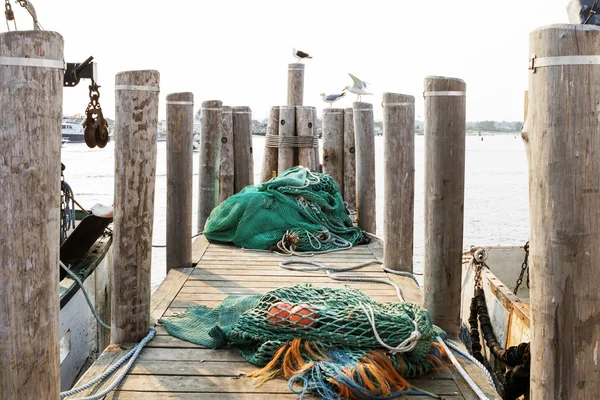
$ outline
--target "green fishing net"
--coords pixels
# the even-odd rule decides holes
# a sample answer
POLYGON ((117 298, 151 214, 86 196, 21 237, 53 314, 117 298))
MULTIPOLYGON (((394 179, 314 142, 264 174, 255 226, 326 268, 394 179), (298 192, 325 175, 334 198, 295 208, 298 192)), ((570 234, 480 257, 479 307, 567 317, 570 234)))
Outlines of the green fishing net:
POLYGON ((375 399, 408 392, 410 388, 403 379, 420 375, 434 368, 441 358, 440 350, 433 343, 435 337, 445 334, 432 324, 429 313, 418 305, 407 303, 377 303, 360 291, 347 286, 339 289, 314 287, 308 283, 272 290, 261 296, 229 296, 217 308, 192 307, 181 317, 159 320, 173 336, 211 348, 233 348, 252 364, 264 368, 253 376, 261 380, 282 377, 289 379, 291 383, 300 381, 303 390, 330 399, 352 398, 357 399, 375 399), (387 351, 400 346, 398 351, 387 351))
POLYGON ((278 244, 280 250, 291 250, 301 252, 321 251, 351 247, 358 244, 367 243, 369 239, 353 222, 349 216, 337 185, 330 175, 310 171, 303 167, 295 167, 258 186, 248 186, 239 193, 230 197, 213 210, 204 227, 204 235, 209 241, 229 242, 241 247, 252 249, 276 249, 278 244))

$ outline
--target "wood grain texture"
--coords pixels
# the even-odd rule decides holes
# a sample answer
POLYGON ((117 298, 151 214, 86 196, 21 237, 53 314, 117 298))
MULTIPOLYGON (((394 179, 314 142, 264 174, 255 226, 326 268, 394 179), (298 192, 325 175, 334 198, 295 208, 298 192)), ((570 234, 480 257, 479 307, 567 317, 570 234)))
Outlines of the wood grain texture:
MULTIPOLYGON (((313 107, 303 106, 298 106, 296 109, 296 132, 297 136, 304 136, 313 137, 313 129, 316 122, 314 118, 315 115, 313 107)), ((312 171, 316 170, 315 157, 315 148, 311 147, 297 147, 299 165, 309 168, 312 171)))
POLYGON ((389 269, 413 272, 414 203, 415 148, 414 137, 414 125, 415 115, 414 96, 392 93, 383 93, 384 182, 384 263, 389 269))
POLYGON ((228 106, 222 106, 222 113, 221 137, 220 160, 219 183, 219 204, 235 193, 235 168, 234 145, 233 122, 233 117, 232 108, 228 106))
POLYGON ((247 186, 254 184, 254 166, 252 144, 251 122, 252 118, 252 112, 250 107, 245 106, 232 107, 233 117, 233 126, 235 165, 234 167, 235 171, 234 189, 235 193, 238 193, 247 186))
MULTIPOLYGON (((60 193, 60 165, 63 71, 57 68, 0 65, 0 204, 3 214, 0 225, 0 390, 2 399, 56 399, 60 390, 59 349, 59 290, 58 275, 60 224, 59 219, 60 193)), ((0 57, 12 57, 63 60, 63 37, 57 33, 46 31, 0 33, 0 57)))
POLYGON ((287 105, 296 105, 301 106, 303 105, 304 85, 304 77, 305 65, 301 63, 294 63, 288 65, 288 78, 287 101, 287 105))
MULTIPOLYGON (((279 112, 279 136, 295 136, 295 118, 296 114, 295 110, 295 106, 281 106, 279 112)), ((295 149, 291 147, 280 147, 278 153, 278 176, 286 170, 294 166, 294 157, 295 149)))
MULTIPOLYGON (((460 324, 461 265, 462 255, 464 196, 466 96, 426 96, 425 101, 425 237, 424 287, 426 306, 430 312, 433 322, 452 336, 458 336, 460 324)), ((425 78, 425 92, 466 91, 466 85, 461 79, 431 76, 425 78)))
POLYGON ((322 118, 323 151, 322 158, 323 172, 331 175, 339 187, 342 196, 344 192, 344 173, 343 169, 344 165, 344 109, 338 108, 327 108, 323 110, 322 118))
MULTIPOLYGON (((263 163, 261 177, 262 182, 265 182, 271 179, 277 175, 278 167, 278 148, 274 147, 266 147, 265 145, 263 163)), ((267 136, 278 136, 279 132, 279 106, 275 106, 270 109, 267 126, 267 136)))
POLYGON ((344 108, 344 139, 343 162, 343 181, 343 197, 345 201, 352 210, 356 210, 356 155, 355 140, 354 125, 353 108, 344 108))
POLYGON ((168 94, 166 98, 167 122, 167 210, 166 259, 167 273, 171 268, 192 267, 192 244, 191 240, 192 230, 193 156, 193 121, 194 115, 193 94, 188 92, 168 94), (169 102, 187 102, 193 104, 169 104, 169 102))
POLYGON ((373 105, 369 103, 355 102, 353 105, 353 114, 355 138, 356 158, 356 182, 357 224, 363 230, 372 233, 376 233, 376 193, 374 128, 373 105))
MULTIPOLYGON (((315 160, 314 159, 315 170, 318 172, 322 172, 322 168, 320 154, 320 146, 318 146, 318 147, 314 149, 314 153, 313 153, 315 160)), ((316 107, 313 107, 313 121, 316 121, 313 125, 313 136, 317 138, 318 138, 319 134, 318 133, 318 117, 316 107)))
POLYGON ((201 127, 199 157, 199 172, 198 225, 198 230, 203 231, 205 223, 213 209, 218 205, 219 199, 219 172, 221 140, 222 110, 222 102, 219 100, 209 100, 202 102, 201 110, 201 127))
MULTIPOLYGON (((535 400, 552 398, 585 399, 596 398, 600 392, 600 368, 598 364, 600 336, 600 262, 600 135, 600 94, 600 65, 568 65, 539 68, 529 75, 528 142, 530 157, 529 163, 531 307, 532 317, 532 331, 531 398, 535 400)), ((551 25, 536 30, 530 34, 530 52, 539 58, 586 55, 600 55, 600 27, 587 25, 551 25)))
MULTIPOLYGON (((155 91, 127 90, 116 90, 115 139, 115 189, 113 251, 114 259, 111 343, 138 342, 148 333, 150 309, 152 244, 152 234, 154 218, 154 204, 156 165, 158 110, 159 93, 155 91)), ((159 86, 159 72, 151 70, 119 72, 116 76, 116 85, 159 86)))

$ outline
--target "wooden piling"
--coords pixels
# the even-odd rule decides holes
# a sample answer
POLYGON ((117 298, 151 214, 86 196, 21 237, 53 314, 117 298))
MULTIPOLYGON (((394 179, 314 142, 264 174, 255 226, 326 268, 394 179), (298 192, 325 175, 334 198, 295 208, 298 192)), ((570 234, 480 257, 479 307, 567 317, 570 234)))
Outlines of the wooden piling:
POLYGON ((166 98, 167 126, 167 213, 166 224, 167 228, 166 241, 166 260, 167 274, 172 268, 187 267, 192 267, 192 247, 191 243, 192 227, 193 139, 194 98, 191 92, 169 94, 166 98))
POLYGON ((312 107, 313 111, 313 119, 315 122, 313 125, 313 135, 317 141, 317 146, 314 151, 314 155, 315 159, 314 163, 315 165, 315 170, 318 172, 322 172, 319 141, 318 127, 319 125, 318 121, 318 117, 316 107, 312 107))
POLYGON ((376 201, 375 166, 374 128, 373 105, 369 103, 357 102, 353 102, 353 114, 356 149, 356 186, 357 220, 358 226, 363 230, 375 234, 376 232, 376 201))
POLYGON ((222 114, 220 160, 219 185, 219 204, 235 193, 235 163, 234 150, 233 127, 233 119, 232 108, 228 106, 222 106, 222 114))
MULTIPOLYGON (((281 106, 279 110, 279 134, 280 138, 295 136, 295 106, 281 106)), ((280 147, 278 150, 278 176, 286 170, 294 166, 294 147, 280 147)))
POLYGON ((203 101, 201 107, 201 127, 199 157, 199 177, 198 224, 198 229, 200 233, 204 228, 205 223, 213 209, 218 205, 219 197, 219 170, 221 141, 222 109, 222 102, 218 100, 203 101))
POLYGON ((434 323, 453 336, 458 336, 460 326, 461 272, 463 225, 465 146, 466 84, 460 79, 435 76, 430 76, 425 78, 425 210, 425 239, 424 288, 426 304, 434 323))
POLYGON ((254 166, 252 148, 252 139, 251 128, 252 112, 250 107, 244 106, 232 107, 233 117, 234 152, 235 158, 235 172, 234 185, 235 193, 239 192, 247 186, 254 184, 254 166))
POLYGON ((414 141, 414 97, 409 95, 390 93, 383 93, 384 174, 384 265, 394 270, 413 272, 414 200, 414 176, 415 172, 414 141))
POLYGON ((287 105, 295 105, 299 106, 303 105, 304 85, 304 75, 305 65, 301 63, 294 63, 288 65, 288 82, 287 101, 287 105))
POLYGON ((314 141, 314 126, 315 124, 313 107, 305 106, 296 106, 296 132, 298 137, 305 137, 310 138, 304 146, 298 147, 298 164, 307 167, 312 171, 316 171, 315 156, 315 148, 311 146, 314 141), (310 146, 308 142, 311 142, 310 146))
POLYGON ((530 54, 535 55, 534 70, 529 72, 529 109, 524 137, 529 152, 530 254, 532 331, 531 346, 531 387, 530 398, 534 400, 556 398, 579 400, 597 398, 600 391, 599 355, 600 331, 600 262, 600 135, 600 108, 597 103, 600 96, 600 82, 597 78, 600 73, 600 27, 592 25, 561 25, 544 26, 530 34, 530 54))
POLYGON ((343 197, 349 208, 353 210, 357 209, 356 200, 356 157, 353 108, 344 108, 344 142, 343 165, 344 176, 343 191, 343 197))
POLYGON ((343 169, 344 163, 344 109, 340 108, 327 108, 323 110, 322 119, 323 151, 322 158, 323 172, 331 175, 339 187, 342 196, 344 192, 344 173, 343 169))
MULTIPOLYGON (((261 178, 262 182, 265 182, 271 179, 277 175, 278 153, 278 147, 269 147, 265 146, 265 148, 261 178)), ((270 109, 267 127, 267 133, 265 138, 266 142, 270 138, 278 137, 279 131, 279 106, 275 106, 270 109)))
POLYGON ((115 184, 113 244, 114 269, 112 279, 113 289, 111 343, 138 342, 148 334, 150 317, 151 271, 152 234, 153 230, 159 91, 159 72, 150 70, 120 72, 116 75, 115 130, 115 184))
POLYGON ((58 399, 60 388, 59 313, 59 256, 60 158, 63 79, 63 37, 56 32, 44 31, 19 31, 0 34, 0 149, 0 206, 3 214, 0 229, 0 390, 2 399, 58 399))

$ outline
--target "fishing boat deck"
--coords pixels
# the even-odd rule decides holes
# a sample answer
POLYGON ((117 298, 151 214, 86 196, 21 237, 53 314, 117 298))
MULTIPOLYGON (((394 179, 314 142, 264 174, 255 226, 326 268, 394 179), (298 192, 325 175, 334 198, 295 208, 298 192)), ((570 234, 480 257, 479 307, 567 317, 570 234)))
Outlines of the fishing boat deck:
MULTIPOLYGON (((285 380, 272 380, 257 388, 250 379, 243 376, 256 369, 234 351, 226 349, 212 350, 170 336, 164 327, 158 325, 156 337, 144 348, 134 366, 117 388, 105 398, 113 400, 127 400, 186 399, 209 398, 213 400, 230 399, 296 399, 297 395, 291 393, 285 380)), ((189 305, 202 304, 211 307, 217 306, 227 296, 233 294, 260 294, 279 287, 301 283, 310 283, 316 286, 339 287, 348 284, 363 291, 378 302, 398 302, 394 287, 378 283, 334 281, 321 272, 299 272, 282 270, 279 265, 282 260, 289 259, 272 253, 248 251, 225 245, 210 244, 201 236, 194 240, 193 253, 195 268, 173 269, 152 296, 151 315, 153 321, 183 312, 189 305)), ((439 395, 446 399, 478 399, 457 371, 451 365, 409 382, 416 387, 439 395)), ((315 256, 307 259, 338 266, 346 266, 368 261, 382 260, 383 250, 378 242, 358 247, 348 250, 315 256)), ((391 280, 400 286, 406 300, 423 304, 422 292, 411 279, 385 273, 377 264, 345 274, 391 280)), ((76 386, 83 384, 105 371, 132 347, 111 345, 81 378, 76 386)), ((490 398, 500 398, 489 386, 482 372, 468 362, 463 362, 465 368, 490 398)), ((98 393, 111 384, 110 380, 73 398, 98 393)), ((430 398, 423 396, 408 396, 411 400, 430 398)))

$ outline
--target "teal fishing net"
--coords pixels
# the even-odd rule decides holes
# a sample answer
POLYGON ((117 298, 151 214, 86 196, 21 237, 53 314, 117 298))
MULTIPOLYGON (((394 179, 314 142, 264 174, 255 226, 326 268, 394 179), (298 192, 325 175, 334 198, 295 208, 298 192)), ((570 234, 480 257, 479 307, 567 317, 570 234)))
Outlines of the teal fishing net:
POLYGON ((213 210, 204 227, 204 235, 209 241, 228 242, 248 249, 274 249, 287 250, 302 252, 311 252, 347 248, 364 243, 368 243, 369 239, 353 222, 349 216, 337 185, 330 175, 310 171, 303 167, 295 167, 258 186, 248 186, 239 193, 230 197, 213 210))

